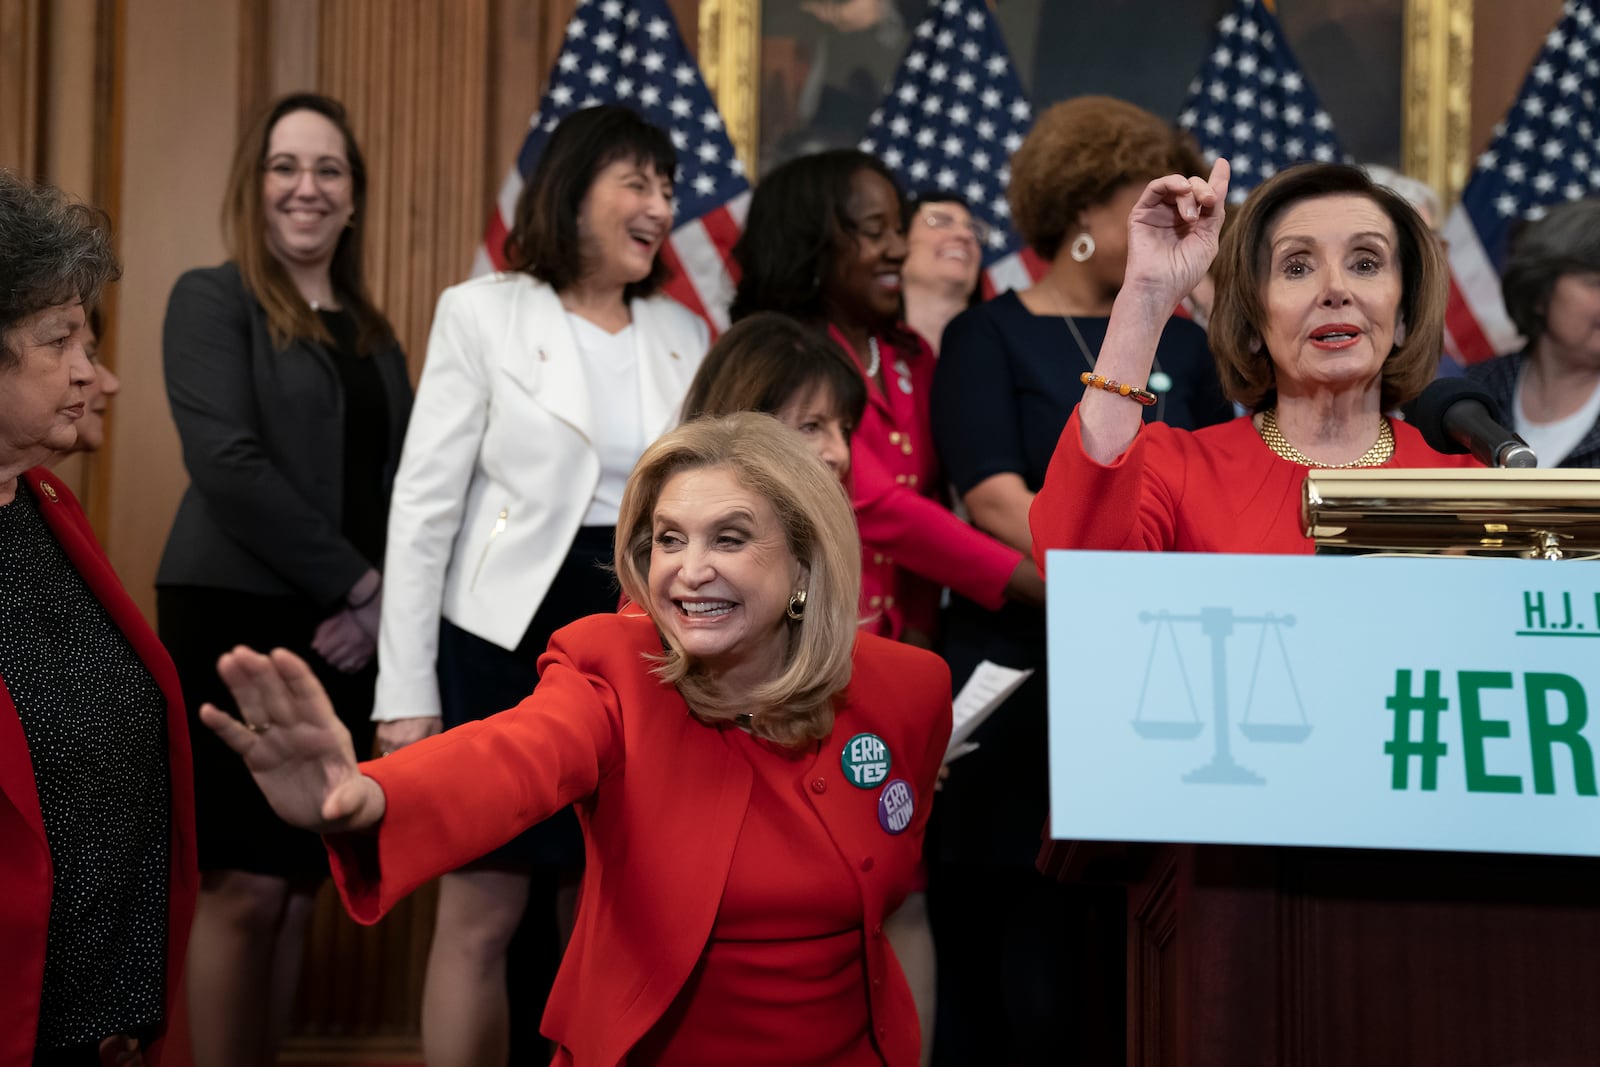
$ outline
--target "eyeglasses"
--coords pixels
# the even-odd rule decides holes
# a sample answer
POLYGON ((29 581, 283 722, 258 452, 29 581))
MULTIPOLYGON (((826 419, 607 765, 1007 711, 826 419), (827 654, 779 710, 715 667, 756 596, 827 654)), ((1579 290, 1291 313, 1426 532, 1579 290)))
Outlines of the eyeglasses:
POLYGON ((298 183, 302 174, 309 172, 316 186, 324 190, 342 187, 351 180, 351 172, 344 164, 330 160, 322 160, 302 165, 296 160, 286 157, 277 157, 264 164, 262 169, 268 180, 282 187, 290 187, 298 183))
POLYGON ((953 213, 935 208, 926 208, 920 214, 920 218, 931 228, 941 231, 950 231, 960 228, 965 229, 980 246, 987 244, 992 229, 986 222, 970 216, 964 221, 953 213))

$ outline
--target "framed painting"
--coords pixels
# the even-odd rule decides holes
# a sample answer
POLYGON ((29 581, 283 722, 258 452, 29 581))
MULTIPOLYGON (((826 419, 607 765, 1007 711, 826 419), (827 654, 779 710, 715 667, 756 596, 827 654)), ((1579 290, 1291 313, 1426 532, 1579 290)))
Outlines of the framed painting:
MULTIPOLYGON (((741 156, 753 175, 800 153, 857 142, 929 0, 700 0, 700 60, 741 156)), ((1358 161, 1385 163, 1429 182, 1449 201, 1458 193, 1468 171, 1473 0, 1280 0, 1273 6, 1290 44, 1349 151, 1358 161)), ((1103 93, 1129 100, 1163 116, 1175 116, 1208 48, 1213 28, 1233 0, 1101 0, 1074 4, 1058 0, 992 0, 991 7, 1011 48, 1013 62, 1037 109, 1079 93, 1103 93)))

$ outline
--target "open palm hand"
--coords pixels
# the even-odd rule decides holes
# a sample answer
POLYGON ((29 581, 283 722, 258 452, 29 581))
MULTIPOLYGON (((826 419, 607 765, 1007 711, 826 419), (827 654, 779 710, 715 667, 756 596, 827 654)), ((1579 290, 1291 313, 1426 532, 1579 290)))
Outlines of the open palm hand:
POLYGON ((379 785, 360 774, 348 730, 339 721, 325 691, 302 659, 281 648, 266 655, 241 646, 221 657, 217 670, 233 694, 241 716, 237 720, 209 703, 200 709, 200 719, 242 758, 275 812, 292 825, 322 833, 368 829, 381 819, 385 804, 379 785))

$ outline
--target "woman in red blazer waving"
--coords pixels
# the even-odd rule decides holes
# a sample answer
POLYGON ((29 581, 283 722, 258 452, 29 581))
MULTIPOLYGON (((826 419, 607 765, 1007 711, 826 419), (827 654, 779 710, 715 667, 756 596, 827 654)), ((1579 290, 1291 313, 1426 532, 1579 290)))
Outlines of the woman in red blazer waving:
POLYGON ((372 923, 412 888, 573 802, 586 839, 588 864, 575 931, 544 1017, 543 1030, 558 1046, 557 1064, 771 1064, 910 1065, 918 1061, 916 1009, 882 927, 912 886, 936 776, 950 730, 949 672, 934 655, 856 630, 860 549, 849 504, 833 475, 798 435, 764 414, 692 422, 662 437, 641 458, 622 499, 615 563, 630 607, 618 615, 590 617, 557 632, 541 662, 538 688, 515 708, 361 766, 320 687, 295 656, 238 649, 219 665, 239 704, 241 720, 208 706, 202 716, 246 761, 274 808, 288 821, 327 833, 337 884, 353 917, 372 923))

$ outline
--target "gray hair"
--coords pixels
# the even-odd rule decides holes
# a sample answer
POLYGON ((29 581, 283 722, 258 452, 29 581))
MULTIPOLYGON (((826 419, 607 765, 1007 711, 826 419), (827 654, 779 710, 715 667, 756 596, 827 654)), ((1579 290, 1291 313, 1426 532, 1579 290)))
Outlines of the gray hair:
POLYGON ((1600 200, 1585 199, 1554 206, 1542 219, 1528 225, 1516 234, 1502 273, 1502 295, 1508 315, 1530 344, 1544 333, 1549 302, 1556 283, 1562 275, 1577 273, 1600 273, 1600 200))
POLYGON ((105 285, 120 277, 121 266, 112 247, 109 220, 103 211, 69 199, 62 191, 45 183, 32 183, 11 171, 0 169, 0 369, 10 369, 21 355, 12 348, 11 334, 26 318, 52 307, 75 302, 93 303, 105 285))

